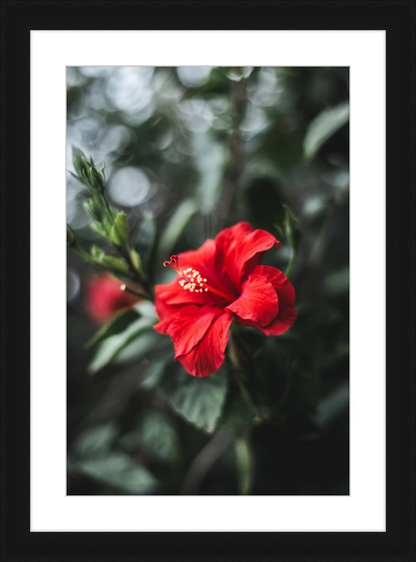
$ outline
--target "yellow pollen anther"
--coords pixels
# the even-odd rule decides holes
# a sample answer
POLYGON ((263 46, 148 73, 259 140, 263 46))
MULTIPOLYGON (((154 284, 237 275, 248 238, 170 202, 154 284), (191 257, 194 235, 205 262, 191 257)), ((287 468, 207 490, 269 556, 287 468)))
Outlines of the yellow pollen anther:
POLYGON ((210 286, 207 279, 202 277, 199 271, 191 267, 182 270, 179 264, 180 256, 175 255, 171 256, 169 261, 162 262, 165 267, 171 267, 176 272, 179 277, 179 285, 185 290, 189 290, 190 292, 201 293, 211 293, 218 296, 227 301, 232 301, 235 297, 231 294, 227 294, 218 288, 210 286), (203 285, 207 282, 207 286, 203 285))
POLYGON ((183 270, 183 271, 178 267, 177 273, 180 277, 179 284, 184 290, 188 290, 191 292, 199 293, 208 292, 208 288, 204 286, 204 282, 208 281, 200 275, 200 272, 190 267, 183 270))

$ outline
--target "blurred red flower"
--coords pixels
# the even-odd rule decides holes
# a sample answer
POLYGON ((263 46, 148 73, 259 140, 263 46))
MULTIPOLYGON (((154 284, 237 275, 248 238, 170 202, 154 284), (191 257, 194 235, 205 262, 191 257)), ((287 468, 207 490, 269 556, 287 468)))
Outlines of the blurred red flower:
POLYGON ((89 278, 86 285, 85 308, 91 320, 99 324, 105 323, 114 315, 124 309, 131 307, 141 299, 125 291, 121 290, 122 282, 110 274, 103 274, 89 278))
POLYGON ((275 246, 280 247, 280 242, 265 230, 255 230, 247 223, 239 223, 220 232, 215 240, 208 239, 197 251, 189 251, 170 258, 164 265, 173 268, 179 276, 169 283, 155 286, 157 313, 161 321, 154 327, 159 333, 168 334, 173 340, 175 351, 175 360, 179 360, 187 372, 195 376, 202 377, 217 371, 223 362, 228 339, 228 333, 233 317, 237 323, 255 327, 268 335, 280 335, 293 325, 297 314, 294 307, 295 291, 292 285, 281 271, 273 267, 259 265, 263 252, 275 246))

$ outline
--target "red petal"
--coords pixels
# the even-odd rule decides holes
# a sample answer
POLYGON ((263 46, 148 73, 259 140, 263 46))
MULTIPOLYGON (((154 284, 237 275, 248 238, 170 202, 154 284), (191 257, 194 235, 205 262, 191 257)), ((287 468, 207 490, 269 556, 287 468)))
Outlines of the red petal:
POLYGON ((183 270, 189 267, 199 270, 203 277, 207 277, 207 274, 211 274, 215 269, 214 265, 215 255, 215 250, 216 248, 214 240, 208 239, 204 243, 199 249, 185 252, 178 255, 180 268, 183 270))
POLYGON ((219 233, 215 241, 217 250, 216 261, 217 268, 221 268, 224 275, 226 272, 234 286, 239 288, 243 277, 246 271, 246 266, 249 265, 250 269, 260 262, 263 252, 271 248, 275 245, 280 246, 280 242, 278 242, 274 236, 263 230, 255 230, 247 223, 238 223, 238 224, 219 233))
POLYGON ((187 372, 198 377, 204 377, 218 370, 224 360, 225 354, 225 350, 228 341, 229 327, 232 321, 231 313, 225 311, 215 318, 204 336, 198 343, 189 353, 175 357, 179 360, 187 372))
POLYGON ((267 326, 261 325, 250 320, 236 319, 237 323, 247 326, 254 326, 269 336, 279 336, 293 325, 296 319, 297 313, 293 305, 295 301, 295 290, 292 284, 283 273, 274 267, 270 267, 266 265, 259 265, 253 269, 254 274, 261 275, 267 278, 273 286, 276 292, 279 303, 279 309, 276 318, 270 322, 267 326))
POLYGON ((160 319, 164 319, 165 317, 175 313, 177 307, 171 306, 168 303, 169 297, 177 292, 180 287, 178 284, 178 280, 175 278, 171 283, 167 284, 161 284, 155 285, 155 306, 157 314, 160 319))
POLYGON ((284 288, 285 299, 287 303, 293 305, 295 301, 295 291, 293 286, 282 272, 276 268, 269 266, 256 266, 253 271, 254 274, 261 275, 267 278, 278 292, 280 302, 280 291, 284 288))
POLYGON ((289 304, 285 293, 289 293, 289 289, 285 287, 282 292, 279 292, 279 313, 275 320, 265 327, 258 326, 259 329, 267 335, 280 335, 290 328, 294 323, 297 317, 297 312, 293 305, 289 304))
POLYGON ((278 312, 278 300, 276 291, 270 281, 261 275, 251 274, 242 286, 242 292, 239 298, 226 308, 236 314, 241 318, 252 321, 263 326, 268 325, 276 316, 278 312))
POLYGON ((175 313, 173 313, 168 315, 162 320, 158 323, 153 326, 153 327, 158 333, 163 334, 169 334, 172 324, 175 322, 176 318, 175 313))
POLYGON ((98 323, 102 323, 108 321, 113 315, 122 310, 130 307, 140 300, 139 298, 126 292, 121 290, 121 281, 108 274, 91 277, 86 284, 86 300, 85 305, 88 313, 92 320, 98 323))
MULTIPOLYGON (((266 326, 257 325, 255 326, 267 335, 280 335, 293 325, 297 316, 297 312, 294 307, 295 297, 295 291, 293 286, 281 271, 275 268, 268 266, 256 266, 253 271, 256 274, 266 277, 271 283, 277 292, 278 300, 278 313, 275 319, 266 326)), ((237 320, 238 323, 253 326, 254 322, 237 320)))
POLYGON ((190 305, 182 308, 174 315, 169 316, 154 327, 158 333, 169 334, 174 342, 175 352, 175 356, 186 354, 202 339, 215 317, 222 313, 222 309, 217 309, 206 306, 200 307, 190 305))
MULTIPOLYGON (((224 302, 217 295, 210 293, 197 293, 184 290, 179 284, 179 279, 177 276, 168 284, 160 284, 155 286, 155 305, 158 316, 162 319, 167 315, 175 313, 178 309, 178 305, 190 304, 201 305, 218 305, 224 302)), ((209 277, 210 284, 216 273, 214 265, 215 244, 213 240, 207 240, 198 250, 185 252, 179 255, 179 264, 182 270, 191 267, 198 270, 203 277, 209 277)))

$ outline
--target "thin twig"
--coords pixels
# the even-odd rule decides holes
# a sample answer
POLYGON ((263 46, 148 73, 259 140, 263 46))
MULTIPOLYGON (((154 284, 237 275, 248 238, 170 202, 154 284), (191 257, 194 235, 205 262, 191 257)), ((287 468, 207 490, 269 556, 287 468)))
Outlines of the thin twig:
POLYGON ((229 139, 229 159, 224 174, 223 188, 218 202, 216 216, 216 224, 217 230, 220 230, 230 215, 233 205, 240 175, 241 175, 243 164, 243 141, 240 135, 239 129, 245 114, 247 102, 247 97, 246 86, 243 80, 239 82, 232 83, 232 100, 234 108, 234 129, 229 139))
POLYGON ((186 495, 198 494, 201 485, 208 472, 230 445, 235 437, 235 432, 229 428, 222 428, 212 437, 195 458, 192 463, 185 476, 181 489, 181 494, 186 495))
POLYGON ((152 292, 149 284, 146 280, 135 267, 130 254, 129 251, 125 251, 121 246, 115 245, 116 248, 127 263, 134 278, 134 280, 142 286, 148 295, 146 298, 150 300, 153 300, 152 292))
POLYGON ((121 290, 129 293, 138 297, 148 300, 149 298, 149 296, 134 290, 124 284, 123 283, 120 287, 121 290))

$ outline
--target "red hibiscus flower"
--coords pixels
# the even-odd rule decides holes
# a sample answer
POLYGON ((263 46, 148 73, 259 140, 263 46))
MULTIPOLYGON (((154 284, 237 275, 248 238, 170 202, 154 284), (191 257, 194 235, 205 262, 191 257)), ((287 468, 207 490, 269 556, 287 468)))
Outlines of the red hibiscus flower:
POLYGON ((172 338, 175 350, 175 360, 179 360, 187 372, 195 376, 203 377, 217 371, 223 362, 230 324, 234 318, 237 323, 255 327, 268 335, 280 335, 293 325, 297 314, 294 308, 295 294, 294 288, 282 272, 273 267, 259 265, 264 251, 281 244, 271 234, 263 230, 255 230, 247 223, 239 223, 219 233, 215 240, 208 239, 199 249, 172 256, 164 265, 173 268, 178 276, 170 284, 156 285, 156 311, 161 321, 155 326, 155 330, 172 338))
POLYGON ((114 315, 122 310, 130 307, 140 300, 138 297, 121 290, 122 282, 116 278, 109 274, 105 274, 92 277, 88 280, 86 287, 86 292, 85 307, 88 314, 93 321, 99 324, 105 323, 114 315))

